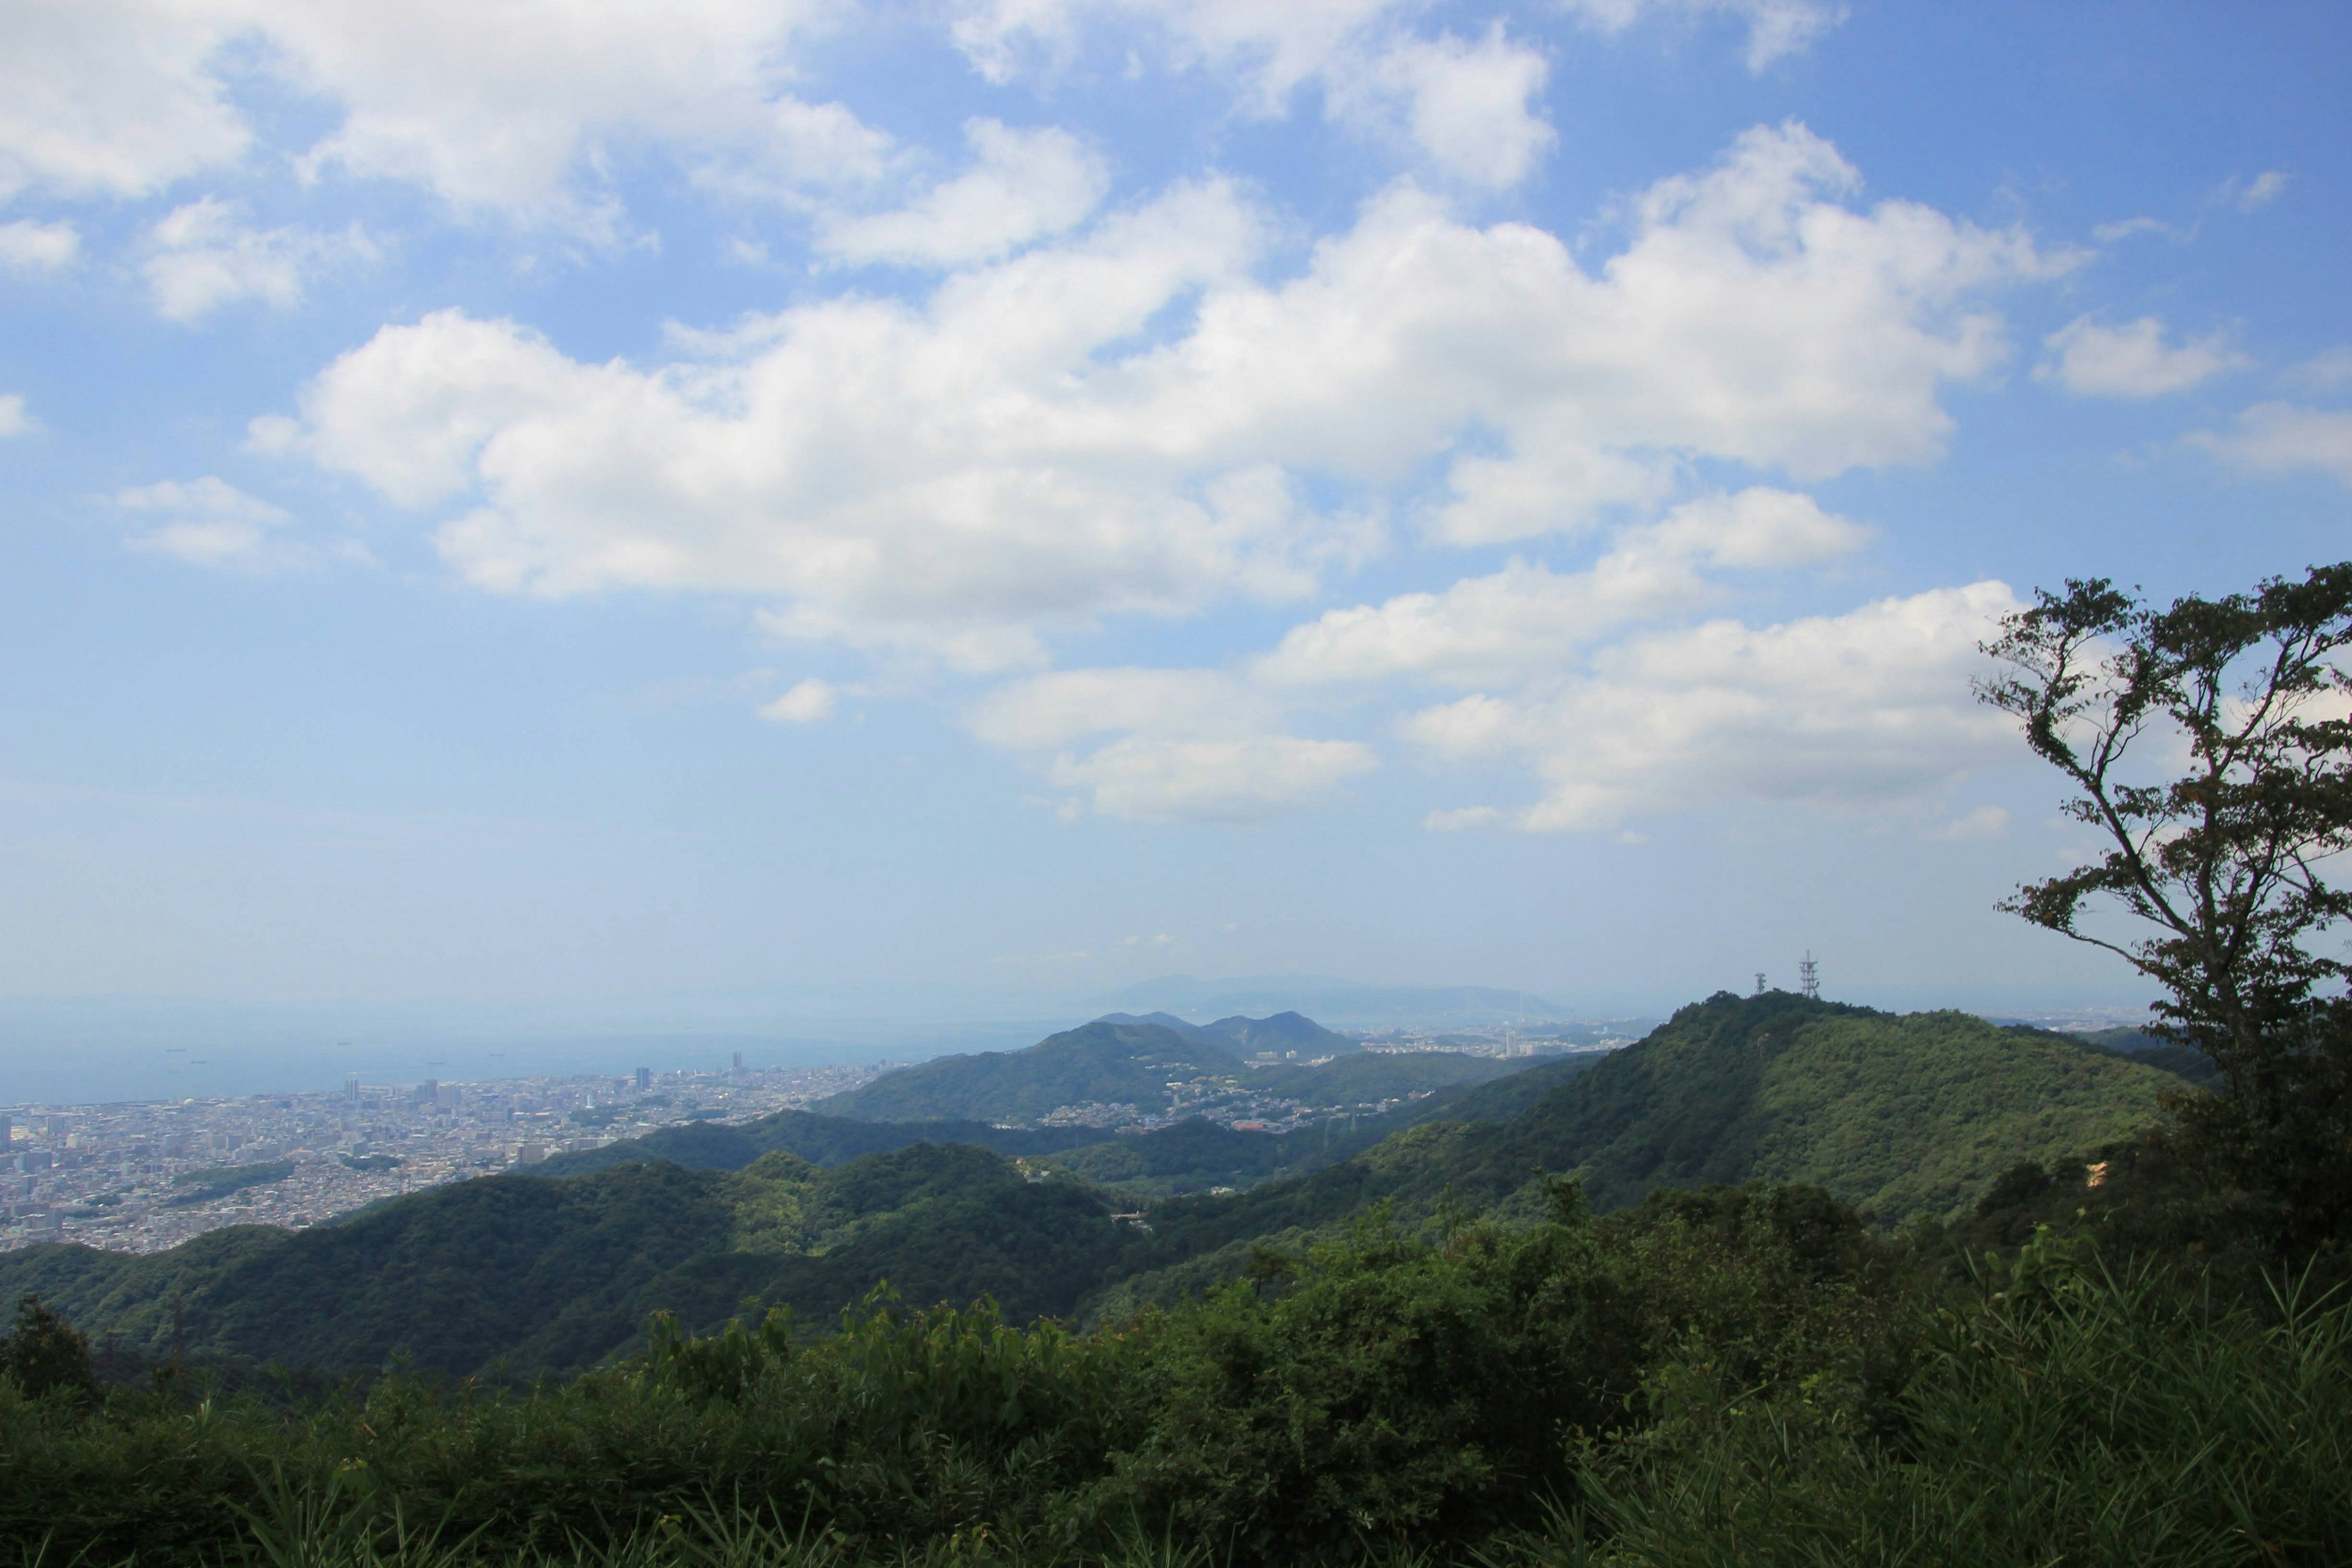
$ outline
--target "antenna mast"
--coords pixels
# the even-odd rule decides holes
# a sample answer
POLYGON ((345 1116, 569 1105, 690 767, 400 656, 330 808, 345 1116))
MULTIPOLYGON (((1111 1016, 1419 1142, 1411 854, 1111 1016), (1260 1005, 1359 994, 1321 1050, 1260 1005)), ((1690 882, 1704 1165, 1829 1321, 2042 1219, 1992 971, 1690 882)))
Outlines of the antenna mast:
POLYGON ((1819 1000, 1820 990, 1816 962, 1808 949, 1800 964, 1800 990, 1808 1000, 1819 1000))
POLYGON ((1755 975, 1755 995, 1760 996, 1764 994, 1767 989, 1766 975, 1764 972, 1757 972, 1755 975))

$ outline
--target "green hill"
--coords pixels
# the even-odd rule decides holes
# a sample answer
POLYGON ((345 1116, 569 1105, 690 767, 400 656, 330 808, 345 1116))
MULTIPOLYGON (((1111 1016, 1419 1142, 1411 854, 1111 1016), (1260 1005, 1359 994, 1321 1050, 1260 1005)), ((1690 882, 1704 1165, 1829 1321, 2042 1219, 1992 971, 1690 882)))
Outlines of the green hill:
POLYGON ((1589 1063, 1572 1058, 1461 1092, 1426 1119, 1328 1168, 1222 1200, 1178 1198, 1154 1207, 1151 1221, 1171 1262, 1270 1233, 1326 1226, 1383 1199, 1423 1213, 1444 1200, 1475 1209, 1505 1203, 1538 1171, 1583 1171, 1590 1198, 1602 1211, 1629 1206, 1654 1188, 1771 1179, 1811 1182, 1889 1222, 1963 1212, 2003 1173, 2022 1160, 2046 1163, 2120 1138, 2154 1120, 2163 1094, 2182 1086, 2174 1075, 2058 1034, 2000 1026, 1955 1012, 1896 1016, 1776 993, 1747 999, 1725 994, 1684 1009, 1643 1040, 1589 1063))
POLYGON ((398 1357, 418 1369, 464 1375, 501 1367, 520 1373, 583 1367, 640 1338, 648 1313, 666 1309, 699 1326, 723 1321, 747 1296, 792 1306, 803 1322, 821 1325, 885 1279, 913 1303, 995 1297, 1013 1319, 1066 1312, 1118 1270, 1118 1257, 1136 1234, 1108 1223, 1108 1203, 1076 1180, 1029 1181, 1016 1166, 981 1148, 919 1145, 822 1169, 777 1152, 736 1173, 641 1163, 569 1180, 494 1177, 435 1188, 305 1232, 233 1226, 149 1257, 51 1244, 0 1254, 0 1298, 33 1290, 95 1333, 119 1332, 123 1349, 154 1359, 168 1352, 176 1301, 190 1354, 330 1368, 368 1368, 398 1357))
POLYGON ((1360 1051, 1318 1066, 1286 1065, 1251 1069, 1242 1082, 1253 1091, 1295 1099, 1315 1106, 1375 1103, 1441 1089, 1483 1083, 1528 1069, 1532 1059, 1479 1057, 1447 1052, 1372 1053, 1360 1051))
MULTIPOLYGON (((234 1227, 148 1258, 47 1245, 0 1254, 0 1300, 36 1290, 86 1326, 148 1356, 165 1348, 177 1300, 193 1353, 347 1369, 393 1359, 444 1373, 558 1370, 590 1364, 633 1339, 656 1309, 709 1325, 757 1297, 819 1324, 884 1279, 916 1302, 994 1296, 1014 1319, 1153 1299, 1239 1271, 1253 1243, 1326 1229, 1387 1200, 1407 1219, 1440 1207, 1518 1213, 1537 1172, 1582 1171, 1596 1208, 1622 1209, 1655 1188, 1771 1179, 1813 1183, 1888 1221, 1959 1214, 2020 1161, 2048 1164, 2129 1134, 2182 1079, 2091 1043, 1952 1013, 1894 1016, 1777 994, 1690 1005, 1640 1043, 1600 1058, 1569 1058, 1431 1098, 1346 1131, 1328 1125, 1277 1137, 1191 1120, 1137 1137, 1049 1130, 1087 1142, 1015 1160, 974 1145, 924 1142, 847 1157, 859 1137, 897 1141, 906 1130, 791 1112, 744 1127, 681 1129, 624 1146, 611 1168, 562 1179, 501 1176, 435 1188, 302 1233, 234 1227), (1109 1220, 1139 1195, 1191 1193, 1150 1203, 1140 1227, 1109 1220), (796 1156, 790 1144, 839 1162, 827 1166, 796 1156)), ((1169 1073, 1201 1063, 1180 1036, 1152 1026, 1095 1025, 1019 1056, 1169 1073)))
POLYGON ((1163 1110, 1171 1103, 1171 1084, 1223 1079, 1241 1070, 1237 1058, 1222 1043, 1197 1033, 1188 1036, 1160 1025, 1097 1022, 1053 1036, 1022 1051, 950 1057, 889 1073, 861 1088, 821 1101, 818 1109, 830 1115, 887 1122, 967 1119, 991 1122, 1033 1122, 1062 1107, 1088 1104, 1136 1106, 1142 1112, 1163 1110))
POLYGON ((782 1152, 823 1167, 922 1142, 973 1144, 1007 1155, 1040 1155, 1058 1152, 1098 1141, 1104 1134, 1092 1128, 1005 1129, 971 1121, 880 1122, 789 1110, 744 1123, 692 1122, 590 1150, 554 1156, 530 1171, 539 1176, 571 1176, 635 1162, 664 1159, 687 1169, 741 1170, 767 1153, 782 1152))

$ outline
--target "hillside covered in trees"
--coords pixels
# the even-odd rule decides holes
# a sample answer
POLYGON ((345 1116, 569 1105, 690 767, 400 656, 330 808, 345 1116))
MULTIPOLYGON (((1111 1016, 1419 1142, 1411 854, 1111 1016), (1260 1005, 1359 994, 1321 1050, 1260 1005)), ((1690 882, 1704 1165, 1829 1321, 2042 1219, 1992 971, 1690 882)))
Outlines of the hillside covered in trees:
POLYGON ((821 1324, 883 1280, 915 1303, 992 1298, 1011 1319, 1099 1315, 1145 1300, 1171 1300, 1247 1268, 1253 1247, 1334 1232, 1375 1205, 1407 1221, 1451 1209, 1524 1224, 1541 1212, 1543 1173, 1577 1173, 1600 1211, 1635 1205, 1654 1189, 1768 1180, 1807 1182, 1885 1222, 1960 1215, 2019 1161, 2044 1163, 2123 1137, 2149 1121, 2173 1076, 2097 1047, 1947 1013, 1895 1016, 1779 994, 1696 1004, 1641 1042, 1601 1059, 1548 1063, 1359 1131, 1357 1144, 1234 1131, 1200 1121, 1114 1140, 1085 1130, 900 1126, 789 1112, 741 1128, 686 1128, 599 1152, 601 1168, 572 1175, 505 1175, 436 1189, 304 1233, 229 1229, 144 1258, 50 1245, 0 1256, 0 1295, 31 1290, 144 1358, 166 1353, 176 1310, 186 1347, 205 1355, 344 1370, 405 1363, 450 1373, 580 1369, 623 1349, 656 1310, 707 1329, 754 1299, 821 1324), (1155 1189, 1138 1223, 1111 1217, 1155 1189))

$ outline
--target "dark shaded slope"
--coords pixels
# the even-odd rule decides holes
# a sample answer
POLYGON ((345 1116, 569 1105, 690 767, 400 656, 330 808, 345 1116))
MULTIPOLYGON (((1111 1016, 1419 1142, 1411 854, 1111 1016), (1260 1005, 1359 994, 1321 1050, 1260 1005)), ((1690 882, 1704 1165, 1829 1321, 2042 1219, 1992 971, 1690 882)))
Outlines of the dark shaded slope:
POLYGON ((169 1352, 177 1302, 190 1354, 334 1369, 367 1369, 398 1359, 422 1370, 460 1374, 499 1369, 523 1373, 583 1367, 635 1341, 651 1311, 674 1310, 690 1325, 710 1326, 752 1296, 820 1324, 885 1280, 911 1301, 965 1300, 993 1294, 1013 1319, 1064 1313, 1112 1276, 1130 1233, 1110 1224, 1103 1197, 1072 1180, 1033 1182, 999 1156, 970 1146, 917 1145, 823 1170, 778 1152, 737 1173, 641 1163, 569 1180, 493 1177, 411 1195, 341 1223, 295 1234, 251 1227, 214 1233, 165 1253, 142 1258, 55 1245, 0 1255, 0 1295, 35 1289, 93 1333, 120 1332, 124 1348, 152 1360, 169 1352))
POLYGON ((556 1156, 531 1169, 534 1175, 570 1176, 643 1160, 666 1160, 688 1169, 742 1170, 767 1153, 782 1152, 824 1167, 919 1143, 978 1145, 1005 1155, 1049 1154, 1100 1140, 1099 1130, 1082 1128, 1010 1129, 968 1121, 880 1122, 787 1110, 750 1122, 732 1125, 702 1122, 670 1128, 596 1149, 556 1156))
POLYGON ((1318 1066, 1277 1066, 1253 1069, 1243 1081, 1253 1091, 1297 1099, 1310 1105, 1342 1105, 1376 1102, 1440 1089, 1483 1083, 1532 1068, 1529 1058, 1502 1058, 1443 1052, 1370 1053, 1359 1051, 1318 1066))

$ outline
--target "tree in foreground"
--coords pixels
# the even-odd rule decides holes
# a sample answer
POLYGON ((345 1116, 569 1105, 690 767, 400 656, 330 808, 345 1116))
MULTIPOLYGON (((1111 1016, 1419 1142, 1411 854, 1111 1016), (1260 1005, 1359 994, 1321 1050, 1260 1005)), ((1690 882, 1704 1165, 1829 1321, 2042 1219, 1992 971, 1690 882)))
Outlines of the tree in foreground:
POLYGON ((2162 1032, 2206 1052, 2221 1069, 2225 1093, 2183 1097, 2176 1107, 2182 1152, 2222 1185, 2278 1201, 2291 1244, 2342 1231, 2352 1212, 2352 972, 2328 931, 2352 917, 2352 897, 2335 858, 2352 847, 2352 680, 2339 665, 2352 638, 2352 562, 2211 600, 2191 595, 2157 610, 2103 579, 2073 581, 2007 619, 1983 650, 2006 668, 1976 686, 1980 700, 2020 719, 2029 745, 2076 787, 2066 814, 2102 836, 2105 853, 2067 874, 2026 885, 2001 907, 2047 929, 2120 955, 2168 993, 2157 1005, 2162 1032), (2136 923, 2127 933, 2100 918, 2117 909, 2136 923))

